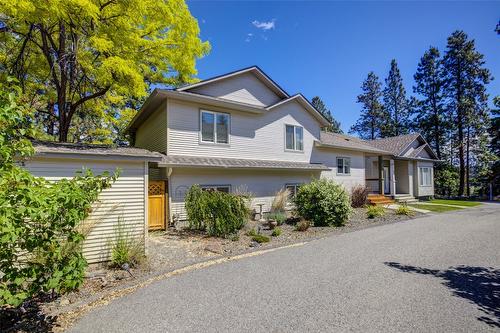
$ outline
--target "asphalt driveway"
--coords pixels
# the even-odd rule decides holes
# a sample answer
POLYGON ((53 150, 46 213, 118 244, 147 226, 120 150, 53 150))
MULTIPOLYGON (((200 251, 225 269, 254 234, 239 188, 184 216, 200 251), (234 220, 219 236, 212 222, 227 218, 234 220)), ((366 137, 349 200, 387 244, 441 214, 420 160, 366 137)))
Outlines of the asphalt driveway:
POLYGON ((284 249, 254 257, 225 263, 190 272, 157 282, 89 313, 73 327, 72 332, 304 332, 380 331, 389 332, 461 332, 500 331, 500 205, 488 204, 479 207, 431 216, 330 237, 293 248, 284 249))

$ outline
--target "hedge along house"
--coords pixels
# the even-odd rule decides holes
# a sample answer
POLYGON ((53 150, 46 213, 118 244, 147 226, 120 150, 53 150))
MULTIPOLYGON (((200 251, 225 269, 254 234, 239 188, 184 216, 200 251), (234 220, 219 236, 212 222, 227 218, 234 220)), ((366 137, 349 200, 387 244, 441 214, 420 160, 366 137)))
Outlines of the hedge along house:
POLYGON ((98 145, 85 145, 39 142, 34 142, 35 155, 22 163, 32 174, 53 181, 72 177, 84 168, 89 169, 96 175, 101 174, 106 171, 111 174, 117 170, 121 171, 120 175, 114 184, 99 195, 99 201, 94 205, 94 209, 86 222, 94 226, 84 243, 83 252, 89 263, 95 263, 109 260, 111 246, 116 233, 116 228, 119 220, 126 234, 146 245, 148 206, 148 162, 158 162, 162 161, 162 155, 142 149, 127 147, 113 147, 98 145))
MULTIPOLYGON (((167 198, 154 207, 155 216, 150 215, 150 229, 165 228, 166 221, 185 220, 184 198, 191 185, 197 184, 204 188, 228 192, 251 192, 254 197, 252 205, 256 211, 269 211, 273 197, 278 190, 288 188, 293 195, 301 184, 309 182, 313 178, 323 177, 332 179, 341 184, 349 191, 356 185, 367 186, 372 192, 395 199, 398 188, 411 199, 415 195, 433 195, 433 187, 415 186, 411 192, 409 186, 425 178, 425 185, 433 182, 432 166, 436 159, 432 151, 417 133, 404 151, 391 150, 384 142, 362 140, 354 137, 323 132, 322 128, 329 123, 301 94, 290 95, 257 67, 253 66, 173 90, 155 89, 134 118, 128 128, 134 146, 163 153, 162 161, 149 163, 150 185, 156 184, 157 196, 167 198), (408 184, 406 190, 402 188, 404 182, 408 184), (385 191, 387 181, 390 189, 385 191)), ((395 138, 396 142, 407 139, 403 136, 395 138)))

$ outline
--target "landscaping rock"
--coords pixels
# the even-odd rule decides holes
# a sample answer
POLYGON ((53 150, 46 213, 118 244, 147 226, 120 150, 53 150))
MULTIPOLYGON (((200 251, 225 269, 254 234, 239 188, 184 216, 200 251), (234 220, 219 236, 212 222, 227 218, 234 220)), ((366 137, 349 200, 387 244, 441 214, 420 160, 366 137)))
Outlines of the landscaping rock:
POLYGON ((59 301, 59 304, 62 306, 66 306, 70 304, 70 303, 69 299, 65 298, 61 298, 59 301))
POLYGON ((204 249, 206 251, 218 254, 223 254, 224 252, 221 244, 217 243, 211 243, 207 245, 206 245, 204 249))
POLYGON ((258 242, 254 241, 252 241, 249 246, 252 247, 259 247, 260 245, 258 242))

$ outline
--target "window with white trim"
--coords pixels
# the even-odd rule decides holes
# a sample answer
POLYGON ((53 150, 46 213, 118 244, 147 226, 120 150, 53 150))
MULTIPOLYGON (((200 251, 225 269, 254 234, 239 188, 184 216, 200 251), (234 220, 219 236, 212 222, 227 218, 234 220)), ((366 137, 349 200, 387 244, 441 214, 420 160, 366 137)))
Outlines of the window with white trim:
POLYGON ((200 114, 200 120, 201 140, 202 142, 222 144, 229 144, 230 119, 230 115, 226 113, 222 113, 210 111, 202 110, 200 114))
POLYGON ((286 150, 304 151, 303 150, 303 127, 294 125, 286 125, 285 128, 285 146, 286 150))
POLYGON ((230 193, 231 186, 229 185, 200 185, 201 189, 205 191, 215 191, 227 193, 230 193))
POLYGON ((285 187, 290 193, 290 197, 291 199, 295 198, 296 195, 299 189, 302 184, 298 183, 294 184, 286 184, 285 187))
POLYGON ((422 186, 431 186, 432 184, 431 168, 429 167, 420 167, 419 170, 419 185, 422 186))
POLYGON ((344 175, 350 175, 350 158, 344 157, 337 157, 337 174, 344 175))

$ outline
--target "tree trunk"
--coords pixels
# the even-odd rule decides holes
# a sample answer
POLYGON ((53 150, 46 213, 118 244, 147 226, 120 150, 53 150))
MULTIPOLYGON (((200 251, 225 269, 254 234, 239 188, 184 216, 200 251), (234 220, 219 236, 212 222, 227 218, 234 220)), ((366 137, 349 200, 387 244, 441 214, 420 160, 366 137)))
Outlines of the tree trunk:
POLYGON ((461 117, 459 112, 459 118, 457 123, 458 127, 458 132, 459 154, 459 188, 458 193, 459 197, 464 195, 465 185, 465 168, 464 145, 464 141, 463 126, 461 117))
POLYGON ((470 127, 469 125, 467 129, 466 146, 466 193, 467 197, 470 197, 470 127))

